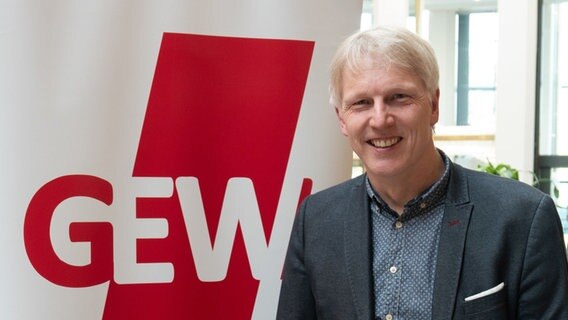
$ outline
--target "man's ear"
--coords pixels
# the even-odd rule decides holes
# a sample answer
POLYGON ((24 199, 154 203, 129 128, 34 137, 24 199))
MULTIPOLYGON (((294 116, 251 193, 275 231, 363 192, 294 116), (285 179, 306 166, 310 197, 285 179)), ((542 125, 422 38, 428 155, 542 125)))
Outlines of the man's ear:
POLYGON ((347 132, 346 125, 343 117, 344 115, 336 105, 335 109, 337 118, 338 118, 339 123, 342 134, 346 136, 348 135, 347 132))
POLYGON ((431 107, 432 105, 432 110, 430 124, 432 128, 438 121, 439 119, 439 101, 440 91, 438 87, 435 92, 434 96, 432 98, 431 107))

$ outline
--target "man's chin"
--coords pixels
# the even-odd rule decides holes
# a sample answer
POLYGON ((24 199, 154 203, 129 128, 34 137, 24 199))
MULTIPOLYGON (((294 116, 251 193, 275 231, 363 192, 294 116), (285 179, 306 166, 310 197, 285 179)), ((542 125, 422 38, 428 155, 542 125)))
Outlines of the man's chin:
POLYGON ((376 162, 366 166, 366 172, 370 175, 375 177, 390 178, 397 176, 400 171, 400 168, 398 164, 392 161, 381 161, 380 163, 376 163, 376 162))

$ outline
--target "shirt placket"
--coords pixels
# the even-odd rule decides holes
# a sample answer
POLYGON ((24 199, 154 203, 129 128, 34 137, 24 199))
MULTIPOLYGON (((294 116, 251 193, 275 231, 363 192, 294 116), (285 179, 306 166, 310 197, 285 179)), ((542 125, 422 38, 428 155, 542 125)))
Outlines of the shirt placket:
POLYGON ((393 234, 393 239, 391 255, 392 259, 388 272, 388 276, 390 279, 392 291, 390 298, 390 302, 387 309, 387 313, 384 318, 387 320, 394 320, 400 318, 399 314, 400 310, 402 283, 402 276, 404 263, 402 255, 403 254, 404 236, 405 231, 399 217, 391 226, 391 231, 393 234))
POLYGON ((381 306, 377 314, 380 319, 385 319, 390 320, 399 318, 398 314, 400 309, 401 290, 402 280, 402 267, 403 265, 402 252, 404 237, 403 225, 399 218, 393 219, 394 215, 384 211, 385 209, 377 205, 371 207, 374 207, 375 214, 373 218, 376 227, 382 226, 386 232, 387 238, 385 244, 387 248, 384 252, 383 261, 380 265, 379 276, 383 285, 381 306))

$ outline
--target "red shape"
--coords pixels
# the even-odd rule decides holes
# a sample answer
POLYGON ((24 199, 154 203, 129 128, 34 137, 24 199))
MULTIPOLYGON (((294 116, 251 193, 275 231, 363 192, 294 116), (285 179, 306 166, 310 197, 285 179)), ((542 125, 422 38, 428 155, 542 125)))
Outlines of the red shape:
MULTIPOLYGON (((166 33, 163 37, 133 173, 136 177, 166 177, 195 176, 199 181, 212 241, 215 237, 227 181, 233 177, 247 177, 253 180, 265 234, 269 240, 288 162, 312 55, 314 42, 302 41, 236 38, 166 33)), ((111 281, 104 313, 104 319, 250 319, 258 287, 258 281, 252 278, 242 235, 237 231, 226 280, 215 283, 205 283, 198 280, 176 191, 171 199, 145 199, 137 203, 137 217, 167 218, 169 225, 169 236, 164 240, 138 240, 138 262, 172 262, 175 270, 174 282, 167 284, 120 285, 111 281)), ((305 185, 302 194, 309 192, 305 185)))

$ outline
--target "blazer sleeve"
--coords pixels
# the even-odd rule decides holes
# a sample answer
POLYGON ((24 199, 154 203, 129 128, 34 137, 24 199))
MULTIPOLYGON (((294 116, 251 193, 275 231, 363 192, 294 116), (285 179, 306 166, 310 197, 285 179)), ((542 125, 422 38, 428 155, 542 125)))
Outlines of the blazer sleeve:
POLYGON ((525 257, 521 277, 518 310, 519 319, 568 319, 568 264, 564 246, 562 226, 555 205, 550 197, 544 196, 539 205, 531 225, 529 236, 527 241, 525 257))
POLYGON ((295 219, 283 270, 282 283, 277 313, 277 320, 305 320, 316 319, 315 303, 310 284, 309 278, 304 261, 304 222, 306 209, 309 196, 301 205, 295 219))

